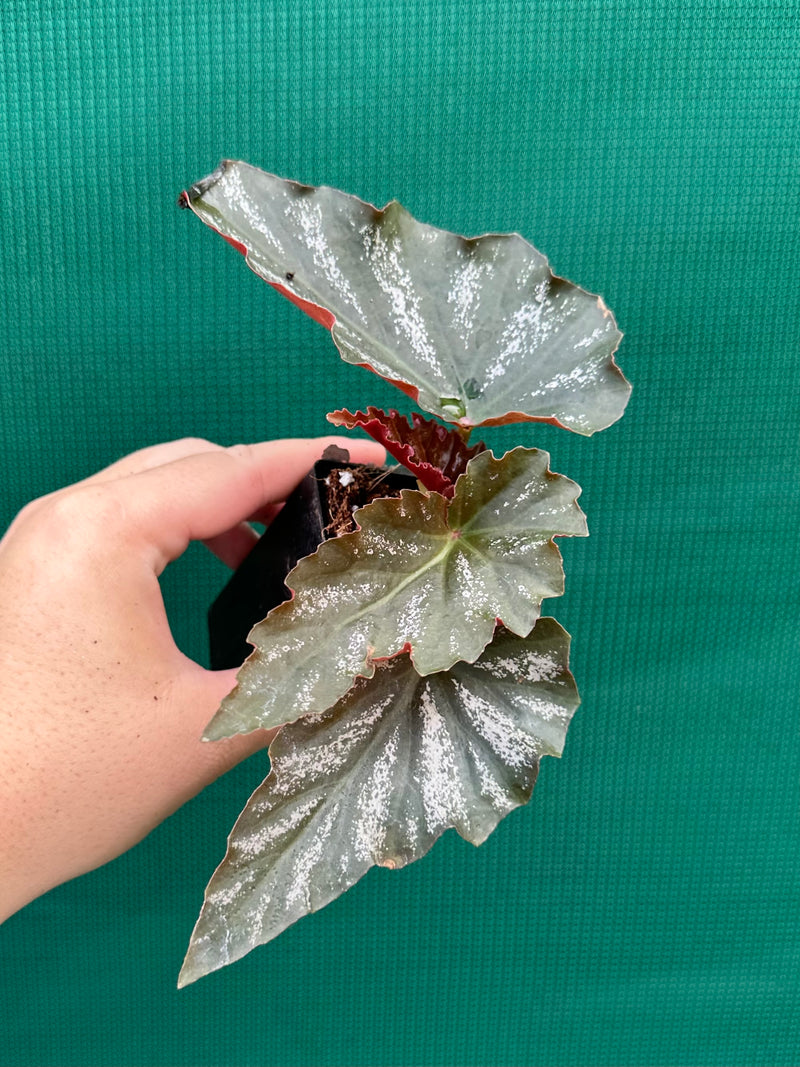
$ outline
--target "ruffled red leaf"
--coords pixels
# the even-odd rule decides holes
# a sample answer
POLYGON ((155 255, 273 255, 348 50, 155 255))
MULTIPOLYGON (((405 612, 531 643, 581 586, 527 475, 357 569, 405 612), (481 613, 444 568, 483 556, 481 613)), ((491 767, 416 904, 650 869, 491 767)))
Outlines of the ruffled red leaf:
POLYGON ((486 448, 482 442, 469 447, 459 432, 412 412, 412 423, 392 408, 387 412, 371 406, 364 412, 352 413, 343 409, 330 413, 327 417, 332 424, 350 429, 359 427, 384 446, 391 455, 410 470, 426 488, 448 497, 453 495, 456 480, 465 470, 469 460, 486 448))

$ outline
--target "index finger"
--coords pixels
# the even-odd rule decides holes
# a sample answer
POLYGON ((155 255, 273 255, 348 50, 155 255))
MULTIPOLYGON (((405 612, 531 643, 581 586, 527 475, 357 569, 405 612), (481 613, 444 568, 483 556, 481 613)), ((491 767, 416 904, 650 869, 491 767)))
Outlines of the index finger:
POLYGON ((107 485, 121 495, 128 531, 149 556, 155 573, 160 573, 167 563, 181 555, 191 540, 208 540, 223 534, 267 505, 284 500, 331 443, 347 448, 355 462, 382 463, 386 457, 382 447, 372 442, 334 437, 314 439, 286 439, 193 454, 128 476, 107 485))

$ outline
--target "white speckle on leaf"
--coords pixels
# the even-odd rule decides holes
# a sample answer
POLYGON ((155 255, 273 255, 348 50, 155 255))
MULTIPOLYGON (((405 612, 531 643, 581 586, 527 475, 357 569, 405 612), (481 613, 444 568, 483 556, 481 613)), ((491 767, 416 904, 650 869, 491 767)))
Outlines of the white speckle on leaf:
POLYGON ((604 332, 601 328, 597 327, 588 337, 585 337, 576 342, 573 347, 576 350, 582 348, 587 348, 595 341, 599 339, 603 336, 604 332))
POLYGON ((396 333, 407 342, 415 356, 431 370, 437 378, 442 378, 442 368, 434 345, 429 337, 421 310, 421 299, 415 291, 411 275, 401 262, 396 248, 386 240, 381 228, 367 228, 363 234, 364 245, 373 273, 380 288, 389 301, 392 322, 396 333))
POLYGON ((516 805, 511 799, 507 791, 490 770, 477 750, 477 746, 473 744, 470 748, 470 754, 475 767, 478 773, 482 794, 488 798, 493 808, 502 815, 506 814, 516 805))
POLYGON ((249 836, 239 836, 236 841, 236 852, 246 859, 251 860, 269 850, 281 839, 289 835, 311 816, 321 802, 320 797, 310 797, 291 807, 283 818, 276 818, 261 826, 249 836))
POLYGON ((444 718, 436 706, 429 685, 425 683, 420 692, 421 735, 420 740, 421 759, 420 774, 420 786, 426 827, 429 833, 436 833, 447 827, 454 821, 464 821, 467 816, 467 807, 463 791, 463 786, 456 763, 456 753, 444 718))
POLYGON ((312 881, 314 872, 331 848, 330 839, 333 826, 339 811, 339 804, 334 802, 324 811, 312 837, 304 839, 302 848, 293 855, 292 875, 285 891, 285 907, 288 909, 299 904, 306 910, 313 910, 313 903, 311 897, 312 881))
POLYGON ((398 753, 398 732, 396 727, 381 752, 376 753, 368 777, 359 790, 356 800, 357 811, 354 828, 354 845, 356 856, 360 859, 375 863, 381 861, 390 814, 390 806, 395 780, 393 773, 398 753))
MULTIPOLYGON (((275 790, 282 795, 289 795, 299 787, 331 780, 341 773, 352 753, 364 744, 373 733, 375 725, 385 713, 394 698, 390 695, 371 705, 356 715, 349 715, 341 722, 333 735, 325 735, 324 743, 312 745, 307 743, 293 747, 281 755, 275 790)), ((367 682, 363 679, 355 683, 362 692, 367 682)))
POLYGON ((551 655, 544 653, 537 653, 531 650, 520 650, 516 655, 503 657, 491 654, 491 649, 489 656, 473 664, 473 669, 483 671, 497 678, 513 678, 532 683, 555 680, 561 670, 561 666, 551 655))
POLYGON ((223 886, 209 894, 208 903, 215 908, 220 907, 226 907, 234 903, 244 890, 250 890, 253 880, 252 872, 248 872, 244 879, 238 879, 233 883, 229 885, 223 886))
POLYGON ((463 683, 457 681, 456 689, 462 706, 470 724, 487 744, 494 755, 504 764, 515 769, 528 768, 534 764, 542 753, 542 747, 540 741, 519 728, 518 724, 500 708, 489 702, 463 683))
POLYGON ((304 197, 289 202, 285 212, 298 229, 297 237, 312 253, 313 263, 336 294, 364 319, 365 315, 351 286, 341 269, 336 254, 331 250, 323 228, 323 215, 321 205, 304 197))
POLYGON ((451 289, 447 295, 447 303, 453 305, 453 325, 465 347, 469 345, 470 336, 474 330, 476 318, 480 311, 480 300, 482 288, 494 273, 494 265, 489 262, 478 263, 475 259, 469 259, 465 266, 455 273, 451 289))
MULTIPOLYGON (((244 216, 248 226, 265 240, 271 252, 281 257, 285 255, 284 248, 274 232, 266 223, 262 211, 245 189, 239 171, 234 168, 227 168, 220 182, 220 192, 223 198, 230 201, 231 205, 244 216)), ((237 239, 242 240, 242 235, 231 233, 237 239)), ((243 242, 252 245, 252 240, 243 242)))

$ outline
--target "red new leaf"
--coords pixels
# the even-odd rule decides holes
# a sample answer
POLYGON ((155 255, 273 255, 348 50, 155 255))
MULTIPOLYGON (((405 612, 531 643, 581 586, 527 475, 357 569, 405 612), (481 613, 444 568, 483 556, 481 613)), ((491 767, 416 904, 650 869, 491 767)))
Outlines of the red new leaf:
POLYGON ((426 488, 448 497, 453 495, 456 480, 465 470, 469 460, 486 448, 482 442, 470 447, 466 443, 460 433, 432 420, 426 419, 416 412, 412 413, 412 424, 394 409, 385 412, 371 405, 365 412, 352 413, 344 409, 330 413, 327 417, 332 424, 350 429, 359 427, 384 446, 391 455, 410 470, 426 488))

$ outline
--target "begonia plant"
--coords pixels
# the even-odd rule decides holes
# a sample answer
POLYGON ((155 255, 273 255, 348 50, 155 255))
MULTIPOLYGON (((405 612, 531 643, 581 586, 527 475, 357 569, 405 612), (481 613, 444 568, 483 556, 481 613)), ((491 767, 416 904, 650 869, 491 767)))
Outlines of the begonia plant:
POLYGON ((369 369, 396 386, 422 410, 407 417, 394 410, 334 411, 327 417, 335 426, 366 431, 416 479, 416 485, 359 507, 351 530, 329 536, 285 578, 291 595, 252 629, 252 651, 205 735, 209 741, 262 728, 281 728, 270 747, 270 773, 248 802, 231 833, 225 858, 211 879, 180 977, 181 986, 237 959, 344 892, 375 865, 396 869, 422 856, 448 827, 479 845, 507 813, 530 799, 542 755, 559 755, 579 696, 568 668, 569 636, 554 619, 540 617, 542 601, 564 592, 562 560, 554 538, 587 534, 576 483, 549 470, 549 455, 535 448, 516 447, 499 456, 470 438, 474 430, 522 422, 547 422, 587 436, 620 418, 631 390, 613 358, 622 334, 602 299, 553 274, 545 257, 517 233, 466 238, 419 222, 395 201, 379 209, 339 190, 287 181, 241 162, 227 161, 181 195, 181 203, 243 253, 252 271, 328 329, 343 360, 369 369))

